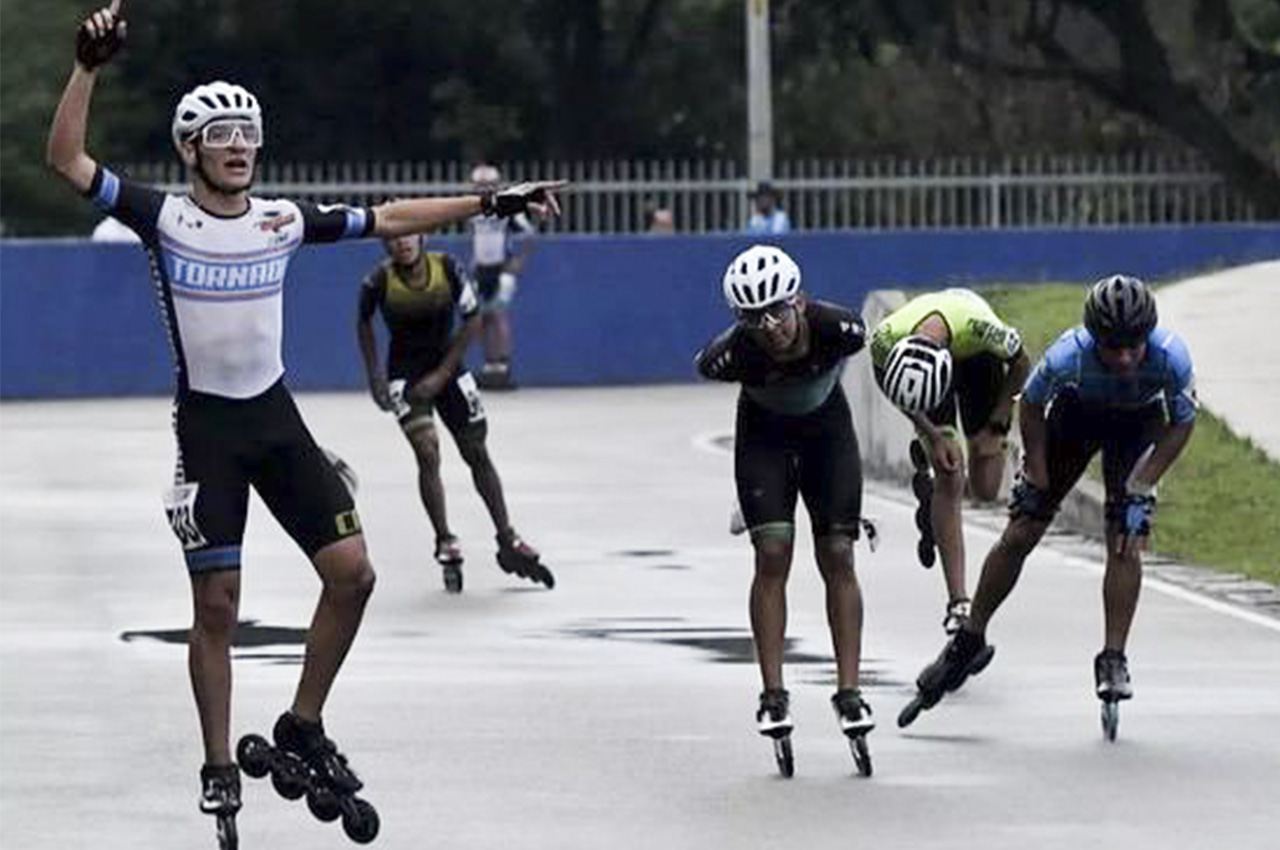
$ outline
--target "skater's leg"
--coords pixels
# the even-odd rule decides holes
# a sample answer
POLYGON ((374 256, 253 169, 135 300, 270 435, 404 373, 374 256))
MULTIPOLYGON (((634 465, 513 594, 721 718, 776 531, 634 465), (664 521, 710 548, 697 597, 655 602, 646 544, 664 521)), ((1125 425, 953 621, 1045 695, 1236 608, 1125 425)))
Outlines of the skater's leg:
POLYGON ((437 430, 429 420, 418 424, 405 432, 413 449, 418 468, 418 481, 420 498, 431 523, 437 539, 452 537, 447 518, 446 499, 440 475, 440 450, 437 430))
POLYGON ((841 690, 858 688, 863 608, 862 596, 854 568, 853 539, 847 534, 834 534, 815 539, 815 552, 819 568, 825 583, 827 616, 837 665, 837 687, 841 690))
POLYGON ((931 513, 933 534, 940 558, 949 602, 967 598, 965 575, 965 552, 961 511, 965 482, 963 468, 948 470, 935 468, 931 513))
POLYGON ((229 739, 232 678, 230 652, 236 628, 240 590, 240 573, 238 568, 205 573, 196 573, 191 575, 194 617, 188 640, 189 672, 202 730, 206 765, 229 765, 232 761, 229 739))
POLYGON ((1123 653, 1140 595, 1142 568, 1140 550, 1136 547, 1127 547, 1124 554, 1118 554, 1117 550, 1121 533, 1119 529, 1109 529, 1107 535, 1107 553, 1103 587, 1105 626, 1105 648, 1123 653))
POLYGON ((1007 445, 1003 437, 984 430, 969 440, 969 466, 968 485, 971 498, 981 502, 993 502, 998 499, 1000 486, 1003 480, 1006 461, 1007 445))
POLYGON ((1015 586, 1026 558, 1040 541, 1048 527, 1048 521, 1023 515, 1015 517, 1010 520, 1000 538, 985 559, 970 610, 969 620, 964 629, 977 634, 984 634, 990 619, 1015 586))
POLYGON ((344 538, 321 549, 313 558, 313 564, 323 583, 323 588, 309 629, 303 670, 292 709, 303 720, 318 721, 329 691, 358 630, 368 599, 374 588, 375 574, 368 558, 362 534, 344 538))
POLYGON ((750 614, 753 636, 764 690, 783 689, 783 664, 787 615, 786 586, 792 559, 793 547, 793 532, 786 530, 752 532, 755 553, 755 572, 750 593, 750 614))
POLYGON ((481 436, 465 436, 459 438, 457 442, 459 452, 471 471, 474 486, 484 502, 498 535, 502 536, 511 534, 511 526, 501 481, 499 475, 488 451, 485 438, 481 436))

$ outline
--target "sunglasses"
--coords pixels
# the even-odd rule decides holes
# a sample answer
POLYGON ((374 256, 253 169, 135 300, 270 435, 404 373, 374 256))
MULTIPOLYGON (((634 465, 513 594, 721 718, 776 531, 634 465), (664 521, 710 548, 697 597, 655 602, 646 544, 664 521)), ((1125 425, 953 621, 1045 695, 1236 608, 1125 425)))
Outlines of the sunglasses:
POLYGON ((259 148, 262 144, 262 134, 260 126, 250 121, 229 120, 213 122, 204 126, 200 132, 201 143, 208 148, 228 148, 233 146, 238 136, 242 146, 250 148, 259 148))
POLYGON ((795 305, 794 299, 790 299, 759 309, 740 309, 737 313, 738 324, 745 328, 752 329, 771 329, 781 324, 795 305))

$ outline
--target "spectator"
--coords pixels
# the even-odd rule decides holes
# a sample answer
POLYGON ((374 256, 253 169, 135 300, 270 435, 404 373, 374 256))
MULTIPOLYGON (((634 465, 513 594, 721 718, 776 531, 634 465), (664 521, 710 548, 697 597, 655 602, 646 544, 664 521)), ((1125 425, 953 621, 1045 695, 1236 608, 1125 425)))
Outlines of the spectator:
POLYGON ((779 205, 779 198, 776 190, 770 183, 761 181, 757 186, 753 196, 754 211, 747 224, 747 232, 754 234, 780 234, 789 232, 791 228, 789 216, 779 205))

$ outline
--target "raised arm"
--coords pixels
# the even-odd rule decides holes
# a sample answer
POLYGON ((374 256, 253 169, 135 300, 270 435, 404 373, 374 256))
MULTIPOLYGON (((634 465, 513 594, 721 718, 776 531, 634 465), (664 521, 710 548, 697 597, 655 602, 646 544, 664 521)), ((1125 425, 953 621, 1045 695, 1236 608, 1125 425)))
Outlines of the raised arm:
POLYGON ((118 16, 120 0, 113 0, 110 6, 100 9, 85 20, 78 31, 76 45, 76 63, 56 110, 47 141, 46 158, 49 165, 66 179, 80 192, 88 191, 98 164, 85 151, 85 141, 88 112, 98 69, 112 57, 122 44, 126 34, 126 22, 118 16))
POLYGON ((554 192, 568 184, 563 181, 543 181, 517 184, 497 192, 444 198, 424 198, 390 201, 374 208, 375 224, 372 235, 385 238, 425 232, 453 222, 467 219, 479 214, 509 217, 530 211, 541 216, 557 215, 560 209, 554 192))

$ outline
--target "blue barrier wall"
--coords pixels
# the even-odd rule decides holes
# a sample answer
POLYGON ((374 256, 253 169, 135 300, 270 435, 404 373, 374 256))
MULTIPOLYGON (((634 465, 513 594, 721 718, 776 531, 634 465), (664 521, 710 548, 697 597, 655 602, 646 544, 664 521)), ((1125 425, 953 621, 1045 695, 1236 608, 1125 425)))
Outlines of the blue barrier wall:
MULTIPOLYGON (((730 320, 719 292, 719 278, 730 257, 751 242, 742 236, 610 237, 556 236, 538 239, 513 309, 517 378, 525 385, 655 382, 693 380, 691 359, 697 348, 730 320)), ((172 387, 172 361, 149 280, 146 255, 138 246, 56 240, 0 242, 0 398, 168 394, 172 387)), ((1280 224, 1065 231, 859 232, 792 235, 777 239, 803 267, 805 289, 817 296, 856 307, 870 289, 992 282, 1086 281, 1119 269, 1158 281, 1202 269, 1280 257, 1280 224)), ((376 241, 303 248, 294 258, 286 288, 286 364, 293 389, 350 389, 365 385, 354 332, 358 283, 382 254, 376 241)), ((440 238, 431 246, 466 257, 464 241, 440 238)))

